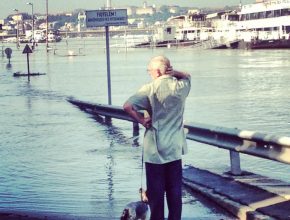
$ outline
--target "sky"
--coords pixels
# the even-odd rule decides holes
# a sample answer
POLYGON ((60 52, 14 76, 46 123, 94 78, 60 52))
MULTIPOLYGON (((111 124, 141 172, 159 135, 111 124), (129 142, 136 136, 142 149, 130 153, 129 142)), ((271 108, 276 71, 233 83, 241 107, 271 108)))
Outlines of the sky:
MULTIPOLYGON (((76 9, 83 9, 94 10, 98 9, 106 4, 107 0, 48 0, 49 7, 49 13, 54 14, 64 12, 71 12, 76 9)), ((0 19, 4 19, 9 15, 15 13, 12 9, 16 9, 20 12, 24 12, 31 13, 31 6, 25 3, 29 2, 33 3, 34 13, 45 13, 46 9, 46 0, 0 0, 1 4, 0 9, 0 19)), ((147 0, 148 5, 155 4, 157 7, 163 5, 174 5, 194 7, 223 7, 227 5, 230 6, 239 4, 240 0, 147 0)), ((112 7, 131 6, 142 6, 144 0, 111 0, 112 4, 112 7)), ((256 0, 241 0, 243 4, 252 3, 256 0)))

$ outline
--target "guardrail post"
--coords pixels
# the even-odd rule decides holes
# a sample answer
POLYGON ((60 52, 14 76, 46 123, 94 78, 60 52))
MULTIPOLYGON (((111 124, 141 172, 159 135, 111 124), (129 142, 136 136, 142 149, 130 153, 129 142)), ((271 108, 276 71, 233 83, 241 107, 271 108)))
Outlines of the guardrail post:
POLYGON ((139 124, 135 122, 133 122, 133 136, 138 136, 139 134, 139 124))
POLYGON ((231 151, 230 149, 230 154, 231 170, 231 174, 234 175, 241 175, 242 171, 241 172, 240 161, 240 156, 238 152, 234 151, 231 151))
POLYGON ((112 121, 112 117, 106 116, 105 117, 105 123, 111 125, 112 121))

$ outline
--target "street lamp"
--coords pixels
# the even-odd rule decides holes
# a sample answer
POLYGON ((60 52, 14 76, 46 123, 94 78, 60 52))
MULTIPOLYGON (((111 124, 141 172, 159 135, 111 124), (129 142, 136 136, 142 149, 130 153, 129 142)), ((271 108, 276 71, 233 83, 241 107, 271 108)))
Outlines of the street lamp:
POLYGON ((16 45, 18 49, 19 47, 19 10, 17 9, 13 9, 13 11, 15 11, 17 16, 16 20, 17 18, 17 23, 16 38, 16 45))
POLYGON ((33 49, 35 45, 34 34, 34 16, 33 3, 29 2, 26 4, 31 6, 32 14, 32 35, 33 49))
POLYGON ((107 0, 107 9, 111 9, 111 0, 107 0))

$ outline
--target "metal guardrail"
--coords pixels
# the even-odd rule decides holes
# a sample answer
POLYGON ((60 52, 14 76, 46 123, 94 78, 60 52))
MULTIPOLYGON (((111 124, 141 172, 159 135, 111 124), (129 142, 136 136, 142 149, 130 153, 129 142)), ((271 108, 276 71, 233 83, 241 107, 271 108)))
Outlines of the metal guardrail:
MULTIPOLYGON (((276 161, 288 164, 290 164, 290 137, 282 137, 260 133, 259 132, 235 129, 207 125, 203 124, 184 124, 187 134, 187 139, 229 150, 231 159, 231 173, 235 175, 240 175, 242 172, 240 166, 240 160, 239 153, 242 153, 258 157, 276 161)), ((68 101, 83 110, 93 115, 104 116, 108 118, 114 118, 135 122, 134 129, 137 129, 135 121, 120 107, 109 105, 97 104, 80 101, 70 98, 68 101)))
POLYGON ((218 127, 200 124, 190 124, 185 126, 189 131, 186 138, 193 140, 204 143, 216 146, 226 149, 247 154, 255 156, 273 160, 285 163, 290 164, 290 137, 279 137, 274 135, 270 135, 252 131, 243 130, 218 127))
POLYGON ((99 116, 103 116, 111 118, 115 118, 128 121, 135 122, 135 120, 128 115, 123 109, 124 108, 116 106, 110 105, 98 104, 87 102, 82 101, 73 99, 74 98, 69 98, 68 101, 73 104, 79 107, 80 109, 85 111, 91 114, 97 115, 99 116))

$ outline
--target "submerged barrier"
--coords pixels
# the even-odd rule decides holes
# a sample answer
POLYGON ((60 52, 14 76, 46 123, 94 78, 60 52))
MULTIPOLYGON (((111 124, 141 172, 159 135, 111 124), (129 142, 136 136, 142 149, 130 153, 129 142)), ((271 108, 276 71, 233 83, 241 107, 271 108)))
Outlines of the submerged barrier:
MULTIPOLYGON (((183 125, 187 134, 187 139, 193 140, 202 143, 229 150, 230 154, 231 168, 231 174, 236 175, 241 175, 242 173, 240 163, 240 153, 242 153, 283 163, 290 164, 290 137, 281 137, 262 133, 254 131, 241 130, 234 128, 229 128, 193 123, 183 125)), ((137 134, 139 128, 138 123, 125 112, 122 107, 109 105, 91 103, 73 99, 69 97, 68 101, 73 104, 79 107, 80 109, 97 116, 103 116, 108 120, 115 118, 128 121, 133 122, 133 130, 134 134, 137 134)))

